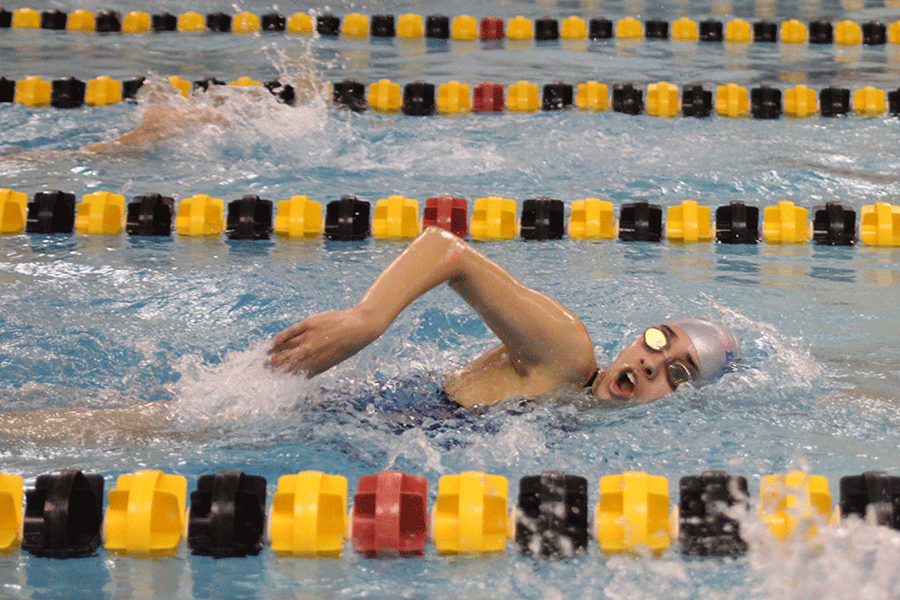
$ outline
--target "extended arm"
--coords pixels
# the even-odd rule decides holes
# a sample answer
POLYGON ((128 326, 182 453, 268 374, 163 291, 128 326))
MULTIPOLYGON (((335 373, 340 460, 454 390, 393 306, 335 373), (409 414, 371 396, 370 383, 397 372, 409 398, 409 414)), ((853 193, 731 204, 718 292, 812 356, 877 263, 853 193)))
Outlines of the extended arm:
POLYGON ((167 104, 155 104, 147 107, 141 122, 136 128, 114 139, 98 142, 84 147, 79 151, 96 153, 105 152, 130 152, 146 150, 154 144, 179 134, 181 132, 199 128, 208 124, 214 124, 224 127, 231 126, 229 119, 211 107, 203 106, 178 106, 167 104))
POLYGON ((407 305, 421 295, 445 281, 481 315, 487 325, 499 338, 508 353, 511 366, 518 375, 526 377, 534 370, 547 369, 555 373, 574 363, 573 380, 581 377, 585 370, 584 361, 593 362, 593 349, 583 325, 569 310, 550 298, 523 285, 498 265, 456 236, 436 228, 429 228, 381 273, 356 306, 346 311, 334 311, 312 316, 278 334, 272 347, 270 365, 291 372, 303 372, 310 376, 320 373, 348 358, 380 336, 407 305))

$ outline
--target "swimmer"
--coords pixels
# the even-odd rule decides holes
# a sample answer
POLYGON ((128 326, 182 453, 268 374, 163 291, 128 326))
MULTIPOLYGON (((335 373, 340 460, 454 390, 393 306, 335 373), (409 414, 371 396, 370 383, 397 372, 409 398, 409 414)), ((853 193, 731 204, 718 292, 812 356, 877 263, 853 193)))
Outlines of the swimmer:
POLYGON ((227 128, 232 124, 227 117, 213 108, 206 106, 182 106, 166 104, 154 104, 147 107, 140 124, 134 129, 116 138, 87 145, 79 149, 79 153, 110 153, 143 151, 164 140, 175 136, 182 132, 194 130, 209 124, 227 128))
MULTIPOLYGON (((191 94, 185 97, 166 80, 154 77, 147 80, 140 88, 137 98, 139 104, 146 106, 139 124, 133 129, 117 137, 86 145, 76 150, 42 150, 18 152, 10 152, 0 155, 1 161, 34 161, 44 159, 60 159, 86 157, 105 154, 115 155, 145 152, 154 148, 157 144, 184 134, 190 134, 207 126, 227 129, 235 125, 228 114, 234 115, 234 102, 228 112, 219 109, 231 100, 240 99, 276 103, 281 101, 263 86, 243 86, 209 85, 192 90, 191 94)), ((294 93, 292 103, 296 105, 309 104, 325 97, 326 86, 305 62, 304 67, 291 81, 291 87, 294 93)))
MULTIPOLYGON (((591 339, 581 321, 571 311, 549 297, 518 282, 512 275, 460 238, 439 228, 428 228, 387 267, 353 308, 312 315, 277 335, 269 351, 269 366, 277 371, 314 377, 352 356, 379 337, 408 304, 431 289, 445 282, 476 310, 501 343, 444 379, 444 389, 450 399, 463 406, 486 405, 517 397, 535 397, 550 393, 589 393, 604 404, 629 404, 653 401, 687 384, 699 386, 712 382, 733 366, 741 346, 725 326, 701 319, 680 319, 646 329, 606 369, 598 368, 591 339)), ((160 402, 106 409, 56 408, 0 413, 0 440, 57 443, 133 443, 164 433, 173 414, 173 401, 160 402)))
MULTIPOLYGON (((187 98, 183 98, 168 82, 156 80, 143 84, 139 93, 139 102, 148 105, 137 128, 115 138, 87 145, 79 149, 79 153, 123 153, 148 150, 158 143, 185 133, 191 133, 209 124, 226 130, 233 125, 232 119, 218 109, 233 99, 252 99, 256 102, 278 103, 279 99, 261 86, 237 86, 209 85, 195 89, 187 98)), ((325 92, 325 86, 312 72, 292 80, 293 104, 307 104, 322 96, 325 92)))
POLYGON ((151 151, 157 144, 186 133, 192 133, 206 126, 213 126, 225 129, 232 125, 231 120, 212 106, 185 103, 181 104, 160 103, 147 106, 140 123, 133 129, 117 137, 90 144, 75 150, 43 150, 12 152, 0 156, 1 161, 32 162, 48 159, 62 160, 76 158, 88 158, 99 155, 123 155, 151 151))
POLYGON ((553 392, 570 393, 583 390, 602 400, 627 403, 649 402, 669 394, 684 384, 705 385, 731 369, 740 351, 739 341, 724 325, 701 319, 680 319, 648 328, 640 337, 629 344, 607 369, 597 367, 592 340, 582 322, 568 309, 547 296, 522 284, 504 269, 457 236, 432 226, 411 243, 378 277, 356 305, 350 309, 314 314, 278 334, 271 345, 269 363, 274 370, 314 377, 349 358, 377 339, 411 301, 445 282, 476 310, 501 343, 444 379, 444 389, 451 400, 463 406, 488 405, 516 397, 531 397, 553 392))

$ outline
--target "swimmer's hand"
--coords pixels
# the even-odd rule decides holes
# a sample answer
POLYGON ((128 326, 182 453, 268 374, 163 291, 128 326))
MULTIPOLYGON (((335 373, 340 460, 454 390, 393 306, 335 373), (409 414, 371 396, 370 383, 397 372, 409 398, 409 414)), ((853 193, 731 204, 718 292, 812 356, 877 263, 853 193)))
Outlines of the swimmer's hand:
POLYGON ((380 336, 386 328, 357 307, 349 310, 333 311, 313 315, 279 333, 274 339, 270 351, 268 365, 273 369, 295 374, 304 374, 309 377, 319 374, 340 363, 358 352, 380 336))

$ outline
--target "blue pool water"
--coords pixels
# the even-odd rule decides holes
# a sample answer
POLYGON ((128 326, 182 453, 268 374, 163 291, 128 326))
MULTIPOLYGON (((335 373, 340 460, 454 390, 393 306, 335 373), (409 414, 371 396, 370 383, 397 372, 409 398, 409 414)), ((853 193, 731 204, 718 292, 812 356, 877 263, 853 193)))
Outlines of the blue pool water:
MULTIPOLYGON (((508 477, 512 505, 520 477, 554 469, 587 477, 593 506, 599 477, 634 470, 667 477, 673 503, 679 477, 717 468, 749 478, 752 506, 757 506, 761 476, 797 468, 827 477, 836 503, 839 477, 877 469, 898 475, 898 435, 900 253, 892 248, 599 242, 485 243, 478 246, 524 282, 557 298, 583 319, 596 345, 599 363, 608 362, 647 325, 684 315, 716 316, 732 326, 746 347, 740 371, 703 390, 685 390, 650 405, 611 410, 586 407, 580 395, 530 406, 507 405, 480 413, 445 410, 436 391, 442 375, 493 345, 492 334, 448 288, 438 289, 414 303, 376 344, 310 382, 271 374, 263 366, 268 339, 306 314, 351 305, 405 245, 399 242, 234 242, 211 240, 19 235, 0 238, 0 471, 21 474, 32 487, 37 475, 68 467, 104 475, 107 490, 119 475, 151 467, 186 476, 191 491, 201 475, 234 468, 268 478, 270 503, 279 476, 313 468, 347 477, 352 495, 359 477, 392 468, 427 476, 432 507, 440 476, 474 469, 508 477), (109 411, 168 402, 172 416, 159 427, 109 411)), ((202 192, 229 201, 249 192, 278 201, 299 193, 324 203, 350 193, 372 203, 395 192, 420 201, 443 192, 470 199, 496 194, 520 201, 545 194, 566 202, 597 196, 618 205, 641 197, 668 208, 688 198, 713 208, 737 199, 761 207, 786 199, 809 209, 834 199, 855 210, 878 201, 897 203, 898 120, 890 117, 761 121, 715 117, 704 120, 569 112, 422 118, 339 112, 317 100, 290 108, 233 91, 220 109, 233 126, 189 129, 144 152, 109 156, 74 155, 69 151, 134 128, 148 102, 69 111, 0 105, 0 186, 28 192, 57 188, 80 195, 102 189, 130 196, 154 191, 182 198, 202 192)), ((853 522, 825 533, 818 546, 770 544, 752 513, 745 523, 753 548, 738 560, 686 560, 673 549, 659 558, 603 557, 595 545, 577 559, 534 562, 509 547, 503 555, 475 561, 438 557, 430 546, 422 559, 367 560, 347 549, 339 560, 279 559, 268 549, 255 559, 211 560, 180 551, 174 559, 144 561, 107 555, 67 561, 39 560, 21 551, 0 558, 0 597, 501 598, 794 598, 899 597, 900 535, 853 522)), ((167 76, 342 79, 447 82, 618 81, 793 86, 897 87, 898 50, 894 47, 728 46, 645 41, 514 47, 269 36, 198 35, 134 36, 0 31, 6 78, 167 76)), ((334 14, 419 13, 636 17, 897 20, 893 10, 876 3, 675 3, 577 2, 497 3, 489 11, 476 3, 333 2, 334 14)), ((159 2, 158 10, 234 11, 232 6, 159 2)), ((109 8, 99 0, 54 4, 63 10, 109 8)), ((266 2, 247 2, 238 7, 260 15, 274 8, 266 2)))

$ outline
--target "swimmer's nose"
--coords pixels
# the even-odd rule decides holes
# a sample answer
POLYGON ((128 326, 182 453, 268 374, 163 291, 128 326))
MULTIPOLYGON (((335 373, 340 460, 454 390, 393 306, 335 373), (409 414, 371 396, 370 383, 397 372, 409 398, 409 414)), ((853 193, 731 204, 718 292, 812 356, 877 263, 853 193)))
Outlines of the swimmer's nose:
POLYGON ((641 359, 641 368, 646 379, 651 381, 657 377, 662 371, 665 360, 665 357, 660 353, 653 353, 641 359))

